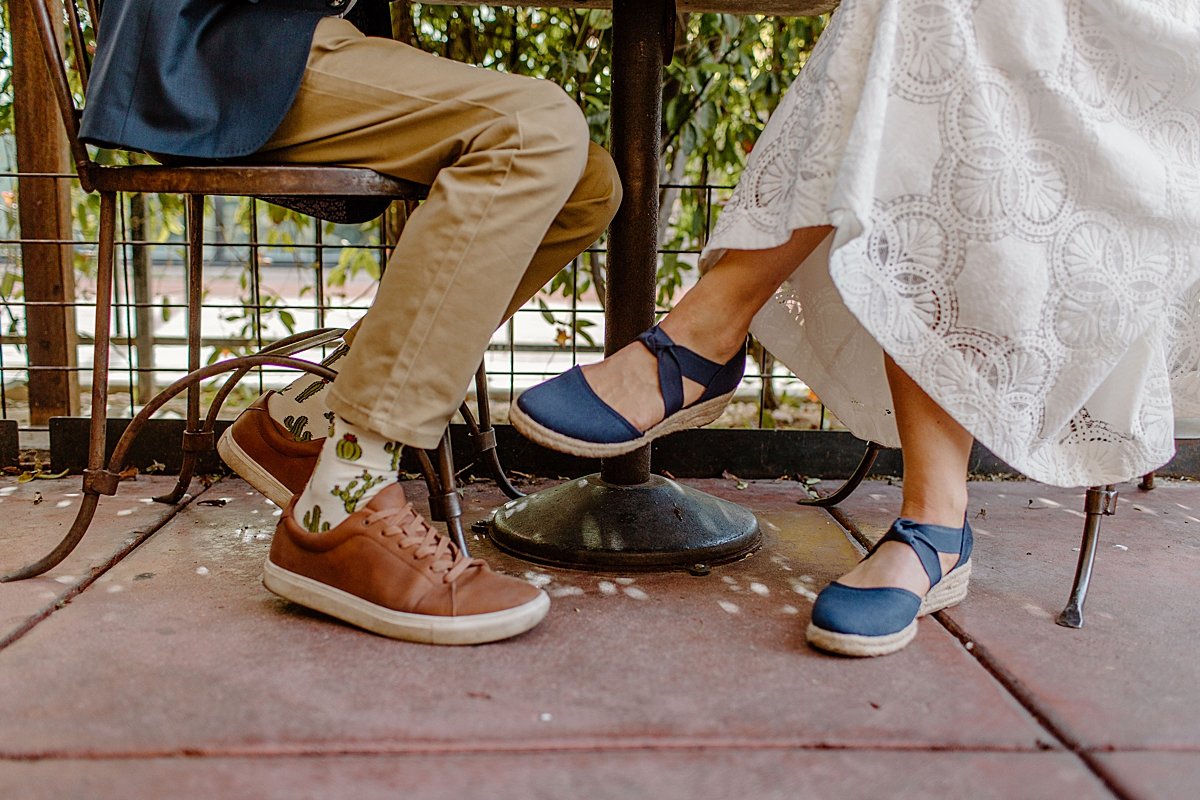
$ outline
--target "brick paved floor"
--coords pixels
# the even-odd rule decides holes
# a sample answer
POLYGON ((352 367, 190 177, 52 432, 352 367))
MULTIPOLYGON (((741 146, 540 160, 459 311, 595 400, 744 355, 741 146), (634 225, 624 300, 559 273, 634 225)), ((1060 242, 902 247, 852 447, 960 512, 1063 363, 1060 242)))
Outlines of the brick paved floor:
MULTIPOLYGON (((1106 521, 1084 630, 1067 630, 1052 623, 1070 587, 1081 526, 1082 493, 1023 482, 975 482, 970 512, 978 539, 971 594, 963 605, 923 621, 914 645, 893 657, 859 661, 820 655, 802 642, 813 593, 858 558, 856 540, 878 536, 894 516, 900 490, 884 481, 869 482, 835 515, 794 505, 800 489, 791 482, 690 481, 756 511, 766 534, 761 551, 703 577, 680 574, 598 574, 541 568, 499 554, 484 540, 474 542, 477 556, 547 587, 555 604, 542 626, 510 642, 470 648, 440 648, 388 641, 279 601, 258 583, 277 509, 236 479, 219 481, 178 512, 149 501, 170 479, 143 476, 101 503, 101 516, 74 556, 46 576, 0 587, 0 798, 155 797, 656 798, 1196 798, 1200 784, 1200 640, 1193 631, 1200 605, 1200 484, 1162 481, 1152 493, 1125 486, 1118 515, 1106 521)), ((8 568, 40 554, 63 535, 79 500, 77 477, 54 481, 0 482, 0 563, 8 568)), ((465 489, 468 520, 479 518, 503 499, 489 484, 465 489)))

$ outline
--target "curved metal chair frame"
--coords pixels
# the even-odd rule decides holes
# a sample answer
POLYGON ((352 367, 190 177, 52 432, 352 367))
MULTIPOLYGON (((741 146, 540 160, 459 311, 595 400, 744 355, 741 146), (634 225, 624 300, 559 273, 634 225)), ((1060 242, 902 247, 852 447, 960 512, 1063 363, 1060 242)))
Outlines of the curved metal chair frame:
MULTIPOLYGON (((275 366, 299 369, 329 380, 337 376, 329 367, 292 357, 296 352, 334 342, 344 331, 328 328, 287 336, 253 355, 229 359, 204 367, 200 366, 203 202, 207 195, 364 198, 381 198, 414 202, 425 196, 427 187, 385 176, 366 169, 316 166, 102 166, 93 161, 78 137, 79 110, 75 105, 68 76, 72 61, 85 87, 89 65, 81 15, 74 1, 65 2, 69 48, 60 42, 54 18, 45 0, 33 0, 34 16, 82 188, 101 194, 91 418, 88 465, 83 478, 83 501, 69 532, 47 556, 0 577, 0 583, 40 575, 60 563, 82 539, 94 516, 101 495, 115 495, 131 444, 153 414, 182 392, 187 391, 186 429, 183 439, 184 462, 175 489, 155 500, 176 505, 185 497, 199 454, 215 450, 214 424, 221 407, 237 382, 255 367, 275 366), (113 290, 117 193, 121 192, 175 193, 186 197, 187 239, 187 307, 188 373, 151 399, 129 424, 105 465, 109 353, 113 290), (227 372, 232 373, 218 392, 201 425, 199 383, 227 372)), ((423 450, 417 453, 429 491, 432 520, 444 521, 459 547, 468 552, 460 516, 462 511, 448 429, 432 456, 423 450)), ((478 423, 464 401, 461 411, 487 465, 508 497, 522 496, 506 478, 496 453, 483 365, 476 374, 478 423)), ((97 19, 95 3, 89 0, 86 7, 93 20, 97 19)))
POLYGON ((798 499, 797 505, 826 508, 830 508, 840 503, 849 497, 858 487, 866 477, 875 463, 880 452, 885 448, 876 442, 870 441, 862 458, 850 476, 841 486, 829 494, 798 499))

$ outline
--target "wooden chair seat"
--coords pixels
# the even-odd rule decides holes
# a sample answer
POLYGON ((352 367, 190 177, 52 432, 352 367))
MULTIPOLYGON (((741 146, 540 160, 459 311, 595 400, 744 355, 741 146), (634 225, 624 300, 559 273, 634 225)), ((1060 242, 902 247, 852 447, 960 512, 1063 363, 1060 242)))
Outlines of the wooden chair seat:
POLYGON ((177 166, 145 165, 112 167, 90 165, 87 171, 90 182, 97 192, 142 192, 202 195, 323 197, 332 196, 376 197, 418 201, 426 196, 429 187, 383 175, 367 168, 297 165, 261 165, 177 166))

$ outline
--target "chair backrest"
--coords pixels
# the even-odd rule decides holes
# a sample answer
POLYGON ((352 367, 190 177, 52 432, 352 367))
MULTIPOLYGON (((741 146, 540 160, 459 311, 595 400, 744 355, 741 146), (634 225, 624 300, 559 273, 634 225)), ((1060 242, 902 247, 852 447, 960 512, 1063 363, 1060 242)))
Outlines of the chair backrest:
POLYGON ((89 24, 93 34, 99 21, 97 0, 83 0, 83 9, 76 0, 29 0, 33 9, 35 22, 50 76, 52 87, 68 136, 72 156, 81 182, 87 191, 91 188, 88 174, 92 163, 86 147, 79 139, 81 109, 76 103, 76 95, 72 89, 70 75, 75 72, 79 79, 80 92, 85 92, 91 66, 91 61, 86 34, 89 24))

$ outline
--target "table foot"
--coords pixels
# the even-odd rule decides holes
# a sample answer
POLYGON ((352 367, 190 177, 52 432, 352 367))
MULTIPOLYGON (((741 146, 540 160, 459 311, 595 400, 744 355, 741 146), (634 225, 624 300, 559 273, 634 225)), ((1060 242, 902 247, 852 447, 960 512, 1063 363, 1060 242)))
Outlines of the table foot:
POLYGON ((590 569, 650 570, 685 569, 731 561, 749 554, 758 547, 761 535, 757 519, 748 509, 654 474, 647 483, 630 486, 611 484, 594 474, 511 501, 496 510, 489 522, 489 534, 498 548, 517 557, 554 566, 590 569))

